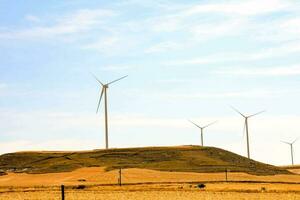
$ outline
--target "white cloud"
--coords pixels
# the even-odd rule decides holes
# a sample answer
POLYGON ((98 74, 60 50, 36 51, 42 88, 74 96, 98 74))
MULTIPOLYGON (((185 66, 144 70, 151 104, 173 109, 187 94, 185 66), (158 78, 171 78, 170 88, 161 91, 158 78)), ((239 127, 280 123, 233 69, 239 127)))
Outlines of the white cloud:
MULTIPOLYGON (((213 63, 217 62, 221 62, 220 59, 214 59, 212 58, 215 56, 207 56, 209 57, 197 58, 184 59, 178 60, 171 60, 165 61, 161 64, 164 66, 185 66, 186 68, 186 65, 197 65, 213 63)), ((217 56, 215 57, 217 58, 217 56)))
MULTIPOLYGON (((272 19, 252 22, 251 27, 252 32, 256 33, 251 35, 249 37, 255 41, 264 42, 280 43, 285 42, 295 41, 296 43, 299 41, 300 37, 299 35, 300 31, 299 27, 300 23, 300 20, 299 15, 295 14, 294 15, 288 16, 272 19)), ((295 13, 299 13, 299 5, 294 7, 298 9, 295 13)))
POLYGON ((219 63, 237 61, 241 62, 248 61, 254 61, 273 58, 283 57, 300 51, 300 43, 298 42, 290 42, 281 45, 258 50, 255 52, 235 52, 209 55, 201 57, 186 59, 166 61, 162 63, 165 66, 176 66, 197 65, 216 63, 219 63))
MULTIPOLYGON (((200 43, 222 37, 233 36, 247 36, 247 38, 257 41, 258 40, 277 42, 288 41, 299 39, 298 28, 296 28, 299 23, 298 19, 285 17, 262 20, 258 20, 254 18, 260 15, 270 14, 274 12, 284 11, 297 14, 300 8, 294 3, 290 1, 272 0, 265 0, 261 1, 257 0, 248 1, 231 1, 224 3, 202 3, 186 5, 169 10, 164 14, 158 17, 153 17, 140 23, 140 26, 147 24, 148 31, 151 31, 151 34, 170 34, 167 41, 163 41, 150 47, 150 51, 155 52, 165 52, 188 48, 193 48, 200 43), (175 35, 179 33, 182 35, 180 41, 175 35), (176 46, 168 44, 171 43, 176 43, 176 46), (172 40, 173 35, 176 38, 172 40)), ((249 60, 257 60, 266 57, 273 57, 272 49, 267 49, 253 55, 240 55, 243 57, 250 57, 249 60)), ((197 63, 203 63, 202 59, 192 62, 197 63)), ((294 48, 284 50, 292 52, 294 48)), ((148 52, 149 48, 144 51, 148 52)), ((281 55, 276 53, 276 56, 281 55)))
POLYGON ((146 53, 156 53, 168 51, 172 50, 176 50, 176 49, 180 48, 180 44, 179 46, 178 43, 174 42, 162 42, 157 44, 156 44, 150 47, 145 50, 146 53))
POLYGON ((273 67, 265 68, 267 67, 257 68, 240 68, 220 69, 215 71, 214 73, 218 74, 233 75, 244 75, 249 76, 247 75, 254 76, 295 76, 300 75, 300 66, 288 66, 284 67, 273 67))
POLYGON ((82 45, 81 49, 87 50, 91 50, 96 51, 106 56, 123 55, 130 55, 135 53, 138 49, 139 45, 142 40, 139 36, 135 37, 134 36, 129 34, 122 31, 113 31, 110 36, 100 36, 93 42, 82 45))
POLYGON ((96 50, 103 53, 112 54, 116 53, 121 47, 120 43, 122 39, 116 36, 106 36, 108 37, 104 37, 95 42, 88 44, 84 45, 82 48, 82 49, 89 50, 96 50))
POLYGON ((38 17, 33 15, 26 15, 25 18, 27 20, 31 22, 32 22, 36 23, 41 21, 42 20, 38 17))
POLYGON ((220 92, 212 92, 192 93, 179 93, 181 92, 173 93, 169 93, 157 94, 158 97, 168 99, 217 99, 236 98, 243 99, 248 98, 252 99, 253 98, 260 98, 273 97, 282 93, 278 91, 274 92, 276 91, 265 90, 261 89, 261 90, 240 91, 220 92))
POLYGON ((184 15, 187 16, 193 15, 201 13, 214 13, 232 15, 250 16, 264 14, 272 12, 281 11, 287 9, 291 9, 291 4, 286 1, 274 0, 247 0, 245 1, 230 1, 225 3, 209 4, 200 4, 192 7, 188 9, 183 12, 184 15))
POLYGON ((246 23, 246 20, 238 19, 231 19, 229 20, 225 20, 221 22, 212 22, 201 24, 197 24, 188 28, 188 29, 192 34, 195 38, 195 40, 201 40, 203 41, 212 38, 224 37, 230 35, 239 35, 242 28, 246 23))
POLYGON ((123 71, 128 70, 134 68, 135 68, 139 67, 134 64, 130 65, 121 65, 117 64, 115 65, 108 65, 101 67, 100 66, 100 70, 105 71, 123 71))
POLYGON ((12 30, 9 32, 4 32, 0 33, 0 38, 28 39, 43 38, 54 37, 63 35, 72 34, 88 31, 94 28, 103 23, 105 19, 116 15, 116 13, 110 10, 97 9, 91 10, 86 9, 84 10, 78 10, 73 14, 61 17, 54 25, 44 26, 37 26, 32 28, 21 30, 12 30))
POLYGON ((291 18, 293 19, 289 19, 284 21, 280 24, 280 28, 281 28, 285 31, 296 33, 298 33, 299 35, 300 31, 300 18, 291 18))

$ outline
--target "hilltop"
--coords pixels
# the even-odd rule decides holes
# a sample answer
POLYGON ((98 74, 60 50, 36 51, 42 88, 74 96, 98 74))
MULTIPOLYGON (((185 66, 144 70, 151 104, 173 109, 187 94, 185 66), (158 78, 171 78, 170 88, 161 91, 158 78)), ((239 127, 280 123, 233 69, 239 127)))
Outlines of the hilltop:
POLYGON ((189 172, 224 172, 225 168, 233 172, 243 172, 256 175, 264 175, 289 174, 290 172, 284 169, 252 160, 222 149, 213 147, 187 146, 179 146, 177 147, 155 147, 133 148, 129 148, 102 150, 85 151, 71 152, 21 152, 5 154, 0 156, 0 170, 6 172, 44 173, 65 172, 72 171, 76 169, 87 167, 104 167, 108 171, 120 168, 136 168, 157 170, 164 171, 189 172))

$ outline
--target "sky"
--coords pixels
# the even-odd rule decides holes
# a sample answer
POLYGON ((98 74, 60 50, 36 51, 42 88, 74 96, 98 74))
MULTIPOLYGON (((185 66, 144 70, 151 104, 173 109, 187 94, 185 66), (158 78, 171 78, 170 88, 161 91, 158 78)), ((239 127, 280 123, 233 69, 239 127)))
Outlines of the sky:
MULTIPOLYGON (((96 110, 100 87, 91 74, 95 74, 102 82, 108 82, 128 74, 127 78, 113 84, 108 88, 109 130, 110 148, 127 147, 191 145, 200 145, 200 130, 187 121, 192 120, 202 126, 216 120, 219 121, 204 131, 204 145, 218 147, 246 156, 246 139, 243 133, 243 118, 229 107, 234 107, 247 115, 266 110, 266 112, 249 119, 249 130, 251 158, 263 162, 276 165, 286 165, 291 163, 289 146, 280 141, 294 141, 300 134, 300 63, 300 2, 296 0, 231 0, 227 1, 217 0, 204 1, 132 0, 113 1, 55 0, 48 1, 30 0, 0 0, 0 153, 30 150, 83 150, 104 148, 104 108, 102 102, 98 115, 96 110)), ((295 163, 300 163, 300 143, 295 142, 295 163)))

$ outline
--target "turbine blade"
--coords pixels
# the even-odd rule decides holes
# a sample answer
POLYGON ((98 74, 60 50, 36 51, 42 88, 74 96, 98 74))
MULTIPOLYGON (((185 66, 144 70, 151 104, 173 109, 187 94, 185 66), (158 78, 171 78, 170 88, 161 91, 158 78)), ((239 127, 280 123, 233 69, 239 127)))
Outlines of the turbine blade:
POLYGON ((104 92, 104 88, 102 88, 101 94, 99 100, 96 113, 98 113, 98 112, 102 98, 104 92))
POLYGON ((296 138, 292 143, 293 144, 300 138, 296 138))
POLYGON ((188 120, 188 121, 196 126, 201 129, 203 128, 201 127, 192 121, 190 120, 188 120))
POLYGON ((245 118, 246 118, 246 116, 242 114, 242 113, 232 106, 230 106, 231 108, 245 118))
POLYGON ((206 128, 218 122, 216 121, 213 122, 203 127, 204 128, 206 128))
POLYGON ((267 111, 264 110, 262 111, 261 111, 252 115, 248 116, 248 118, 258 115, 267 111))
POLYGON ((290 145, 291 145, 291 143, 283 141, 280 142, 290 145))
POLYGON ((120 78, 115 80, 108 83, 107 85, 109 85, 122 79, 126 78, 128 75, 124 76, 120 78))
POLYGON ((103 87, 104 85, 95 75, 91 73, 92 75, 97 81, 98 82, 99 82, 103 87))

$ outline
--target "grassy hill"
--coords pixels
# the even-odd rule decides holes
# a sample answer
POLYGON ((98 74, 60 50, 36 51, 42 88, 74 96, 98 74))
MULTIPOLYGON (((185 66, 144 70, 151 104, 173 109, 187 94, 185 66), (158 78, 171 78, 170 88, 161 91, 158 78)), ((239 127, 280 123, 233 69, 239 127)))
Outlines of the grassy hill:
POLYGON ((295 174, 300 174, 300 165, 288 165, 284 166, 280 166, 280 168, 284 169, 291 172, 295 174))
POLYGON ((0 156, 0 170, 6 172, 47 173, 71 171, 83 167, 106 167, 106 171, 120 168, 139 168, 165 171, 188 172, 223 172, 226 168, 232 172, 245 172, 250 174, 261 175, 290 174, 287 170, 251 160, 236 154, 222 149, 211 147, 189 146, 180 146, 178 147, 158 147, 130 148, 101 150, 74 152, 22 152, 6 154, 0 156))

